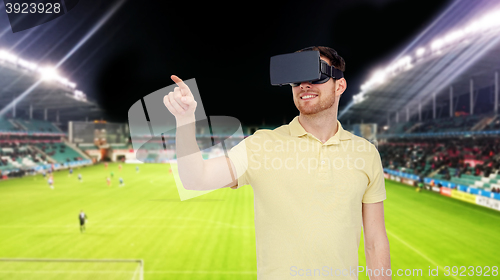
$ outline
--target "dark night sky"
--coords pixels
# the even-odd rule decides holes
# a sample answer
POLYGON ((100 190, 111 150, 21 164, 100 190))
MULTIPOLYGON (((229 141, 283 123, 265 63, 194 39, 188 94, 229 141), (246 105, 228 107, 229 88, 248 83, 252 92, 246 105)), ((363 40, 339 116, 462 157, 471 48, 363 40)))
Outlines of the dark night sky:
MULTIPOLYGON (((129 107, 139 99, 161 88, 171 85, 170 75, 175 74, 184 79, 196 78, 207 115, 224 115, 236 117, 244 124, 282 124, 284 118, 288 122, 298 114, 289 87, 274 87, 269 84, 269 58, 274 55, 292 52, 308 46, 321 45, 334 48, 346 60, 346 79, 349 86, 341 99, 340 109, 348 103, 376 66, 386 62, 395 56, 453 1, 447 0, 377 0, 321 1, 268 1, 260 3, 253 1, 224 3, 213 1, 148 1, 128 0, 99 30, 60 67, 60 73, 78 84, 77 88, 99 103, 109 113, 108 120, 126 122, 129 107)), ((43 25, 13 34, 9 27, 4 7, 0 11, 1 26, 0 47, 11 50, 27 60, 56 64, 118 1, 81 0, 77 7, 68 14, 43 25)))

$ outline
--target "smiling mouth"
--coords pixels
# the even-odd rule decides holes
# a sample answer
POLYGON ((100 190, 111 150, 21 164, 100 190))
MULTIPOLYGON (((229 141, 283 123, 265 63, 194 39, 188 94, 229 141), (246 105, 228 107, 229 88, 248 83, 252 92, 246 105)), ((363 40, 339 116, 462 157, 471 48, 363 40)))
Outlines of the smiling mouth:
POLYGON ((313 94, 309 95, 306 95, 299 98, 303 100, 308 100, 313 99, 318 96, 316 95, 312 95, 313 94))

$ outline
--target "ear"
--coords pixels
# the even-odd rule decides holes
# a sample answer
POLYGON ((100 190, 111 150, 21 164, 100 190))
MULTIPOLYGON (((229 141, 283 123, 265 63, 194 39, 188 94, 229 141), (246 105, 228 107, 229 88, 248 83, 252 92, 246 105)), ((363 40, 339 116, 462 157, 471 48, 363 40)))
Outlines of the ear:
POLYGON ((343 78, 339 79, 335 82, 335 95, 339 97, 342 93, 346 90, 347 86, 346 80, 343 78))

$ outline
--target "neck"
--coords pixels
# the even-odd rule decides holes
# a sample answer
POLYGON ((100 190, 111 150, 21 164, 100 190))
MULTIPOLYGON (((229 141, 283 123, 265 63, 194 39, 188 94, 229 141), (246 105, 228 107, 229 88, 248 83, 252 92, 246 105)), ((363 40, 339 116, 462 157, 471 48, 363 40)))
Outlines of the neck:
POLYGON ((305 115, 300 113, 298 118, 299 122, 305 130, 313 135, 317 138, 323 143, 327 141, 337 133, 338 129, 337 116, 337 112, 333 111, 327 112, 324 111, 319 113, 311 115, 305 115))

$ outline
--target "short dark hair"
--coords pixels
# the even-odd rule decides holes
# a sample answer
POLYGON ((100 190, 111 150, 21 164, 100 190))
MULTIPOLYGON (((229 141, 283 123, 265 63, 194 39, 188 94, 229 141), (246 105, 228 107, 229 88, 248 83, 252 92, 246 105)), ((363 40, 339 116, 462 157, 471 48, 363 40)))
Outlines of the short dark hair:
POLYGON ((333 49, 328 47, 320 46, 311 46, 313 47, 309 47, 296 51, 297 52, 307 51, 311 51, 315 50, 320 52, 320 55, 325 57, 329 59, 331 63, 329 64, 332 66, 344 72, 345 70, 345 62, 343 58, 333 49))

